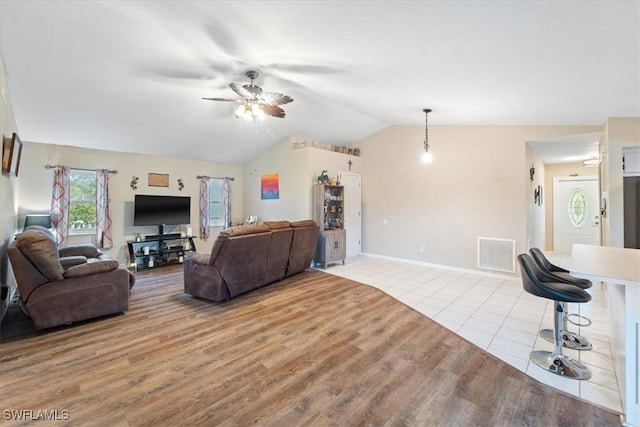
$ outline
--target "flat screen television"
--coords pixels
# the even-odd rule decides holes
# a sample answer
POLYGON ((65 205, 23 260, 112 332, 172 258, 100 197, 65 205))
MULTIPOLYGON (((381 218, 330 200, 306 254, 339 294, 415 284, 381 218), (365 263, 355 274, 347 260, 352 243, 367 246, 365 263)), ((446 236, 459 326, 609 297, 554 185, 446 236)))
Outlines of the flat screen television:
POLYGON ((160 231, 163 225, 175 225, 190 224, 190 202, 191 198, 187 196, 142 195, 135 195, 134 210, 134 226, 160 226, 160 231))

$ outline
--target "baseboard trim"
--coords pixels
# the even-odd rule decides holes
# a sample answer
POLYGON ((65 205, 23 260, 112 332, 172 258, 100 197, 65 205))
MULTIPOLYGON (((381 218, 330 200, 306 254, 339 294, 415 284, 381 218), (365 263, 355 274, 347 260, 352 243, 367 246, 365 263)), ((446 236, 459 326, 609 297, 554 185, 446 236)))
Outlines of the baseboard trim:
MULTIPOLYGON (((438 264, 429 263, 413 260, 370 253, 362 252, 357 256, 364 256, 374 258, 384 259, 392 261, 402 262, 407 264, 418 265, 433 268, 439 268, 469 274, 474 274, 486 277, 496 278, 506 280, 513 280, 517 281, 521 279, 516 274, 512 275, 508 275, 495 273, 491 273, 486 271, 470 269, 438 264)), ((349 259, 346 260, 348 263, 349 259)))

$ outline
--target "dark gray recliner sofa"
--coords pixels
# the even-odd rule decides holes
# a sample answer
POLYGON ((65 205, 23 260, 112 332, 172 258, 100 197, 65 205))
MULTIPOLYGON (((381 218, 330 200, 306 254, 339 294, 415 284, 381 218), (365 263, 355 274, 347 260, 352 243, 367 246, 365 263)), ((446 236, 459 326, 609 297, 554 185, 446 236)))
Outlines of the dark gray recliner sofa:
POLYGON ((29 226, 10 243, 7 250, 22 301, 34 323, 36 329, 42 329, 121 312, 128 311, 130 289, 134 283, 136 277, 116 260, 99 252, 93 245, 77 245, 58 249, 52 233, 48 229, 38 226, 29 226))
POLYGON ((303 271, 309 267, 315 254, 319 228, 313 220, 293 221, 273 221, 258 225, 251 225, 232 227, 221 232, 214 243, 210 253, 196 253, 184 261, 184 291, 189 294, 214 301, 224 301, 249 291, 303 271))

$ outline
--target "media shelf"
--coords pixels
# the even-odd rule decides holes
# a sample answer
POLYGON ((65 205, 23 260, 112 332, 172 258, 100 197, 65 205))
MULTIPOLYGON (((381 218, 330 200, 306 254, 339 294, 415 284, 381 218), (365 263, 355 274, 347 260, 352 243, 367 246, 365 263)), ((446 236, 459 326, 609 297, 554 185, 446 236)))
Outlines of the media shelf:
POLYGON ((140 240, 133 240, 127 242, 129 254, 130 265, 135 271, 182 263, 186 254, 196 250, 192 236, 182 237, 178 234, 168 234, 166 235, 158 235, 148 236, 140 240))

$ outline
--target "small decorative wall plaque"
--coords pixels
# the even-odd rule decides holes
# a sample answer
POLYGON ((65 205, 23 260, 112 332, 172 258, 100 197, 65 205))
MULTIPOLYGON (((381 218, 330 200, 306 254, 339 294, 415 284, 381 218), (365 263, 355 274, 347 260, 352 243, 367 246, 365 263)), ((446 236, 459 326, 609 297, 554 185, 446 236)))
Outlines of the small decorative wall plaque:
POLYGON ((538 185, 536 189, 534 189, 534 204, 537 204, 538 206, 542 206, 543 200, 543 196, 542 192, 543 190, 541 185, 538 185))
POLYGON ((149 186, 160 187, 169 187, 169 174, 165 174, 149 173, 148 176, 148 184, 149 186))

